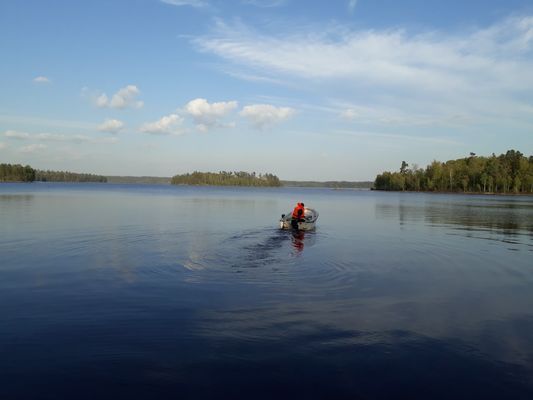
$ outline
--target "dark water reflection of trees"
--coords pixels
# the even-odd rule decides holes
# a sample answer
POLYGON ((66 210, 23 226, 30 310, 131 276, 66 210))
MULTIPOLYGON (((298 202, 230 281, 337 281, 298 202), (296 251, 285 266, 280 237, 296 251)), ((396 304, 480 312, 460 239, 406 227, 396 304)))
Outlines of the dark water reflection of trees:
POLYGON ((473 231, 491 231, 505 235, 533 235, 533 202, 522 201, 502 202, 471 202, 452 201, 448 202, 434 202, 409 204, 402 202, 398 204, 376 204, 375 209, 377 218, 388 219, 397 219, 400 224, 421 223, 431 226, 437 226, 448 225, 462 230, 473 231))

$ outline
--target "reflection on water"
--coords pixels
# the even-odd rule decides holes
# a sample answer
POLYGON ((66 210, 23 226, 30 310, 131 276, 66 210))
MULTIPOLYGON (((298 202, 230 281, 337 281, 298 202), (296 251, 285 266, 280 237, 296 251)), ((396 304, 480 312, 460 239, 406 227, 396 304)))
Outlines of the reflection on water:
POLYGON ((533 198, 378 193, 367 191, 335 191, 316 189, 262 189, 100 185, 49 185, 0 186, 0 360, 0 398, 170 398, 178 393, 184 398, 398 398, 447 399, 452 398, 533 399, 533 267, 530 260, 533 243, 533 198), (290 205, 302 199, 322 213, 315 232, 278 230, 278 216, 290 205))
POLYGON ((31 201, 35 198, 33 194, 0 194, 0 203, 11 203, 17 205, 23 204, 31 201))
POLYGON ((294 230, 290 233, 292 233, 292 244, 297 253, 301 253, 303 251, 305 244, 304 239, 305 241, 305 232, 300 230, 294 230))
POLYGON ((235 272, 245 272, 247 269, 265 267, 277 271, 284 268, 283 266, 292 263, 292 258, 300 255, 303 251, 305 246, 310 247, 314 246, 316 242, 316 235, 312 232, 308 232, 288 230, 284 230, 276 228, 264 228, 264 230, 243 232, 225 239, 222 244, 211 252, 206 252, 206 258, 219 261, 214 262, 220 270, 225 270, 227 265, 231 265, 235 272))
POLYGON ((217 326, 217 330, 206 330, 204 337, 208 341, 222 338, 220 351, 228 356, 229 368, 221 377, 215 368, 211 372, 223 380, 234 381, 236 375, 244 373, 247 383, 243 389, 252 393, 259 385, 268 388, 268 397, 292 391, 305 398, 353 398, 355 392, 358 398, 395 398, 399 397, 440 399, 457 398, 526 398, 531 392, 531 373, 525 367, 510 363, 493 361, 469 343, 454 339, 436 339, 409 331, 399 330, 364 331, 343 329, 314 321, 311 313, 283 310, 240 309, 235 311, 211 314, 208 324, 217 326), (253 354, 259 362, 254 372, 250 371, 230 355, 236 354, 253 354), (302 381, 316 380, 320 381, 312 385, 302 385, 302 381), (270 332, 283 332, 281 336, 267 334, 270 332), (269 370, 277 371, 274 381, 269 370))
POLYGON ((411 203, 407 200, 398 204, 376 203, 375 208, 376 218, 395 219, 402 225, 422 221, 431 226, 452 226, 459 230, 474 232, 491 232, 507 236, 533 236, 533 201, 521 198, 499 199, 473 199, 469 198, 464 202, 458 202, 453 199, 449 201, 430 201, 422 203, 411 203))

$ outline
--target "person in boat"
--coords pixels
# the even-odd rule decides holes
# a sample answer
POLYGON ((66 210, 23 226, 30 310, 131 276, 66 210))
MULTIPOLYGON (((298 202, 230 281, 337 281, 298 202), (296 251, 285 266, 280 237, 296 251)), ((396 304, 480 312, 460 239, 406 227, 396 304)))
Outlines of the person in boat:
POLYGON ((299 202, 294 209, 292 215, 291 221, 291 225, 294 229, 298 229, 298 222, 306 220, 305 219, 304 215, 305 209, 304 203, 299 202))

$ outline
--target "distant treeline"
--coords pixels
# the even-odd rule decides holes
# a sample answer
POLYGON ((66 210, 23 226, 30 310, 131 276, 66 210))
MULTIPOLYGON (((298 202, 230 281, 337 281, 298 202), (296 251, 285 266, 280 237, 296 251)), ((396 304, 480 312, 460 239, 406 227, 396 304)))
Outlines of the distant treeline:
POLYGON ((107 183, 117 183, 140 184, 171 184, 171 177, 161 177, 139 176, 140 177, 132 176, 107 176, 107 183))
POLYGON ((35 180, 36 172, 32 167, 28 165, 24 166, 17 164, 0 164, 0 182, 31 182, 35 180))
POLYGON ((76 173, 64 171, 37 170, 35 176, 35 181, 52 182, 93 182, 106 183, 108 179, 104 176, 85 173, 76 173))
POLYGON ((416 167, 410 168, 408 162, 402 162, 399 172, 384 172, 376 177, 374 188, 378 190, 409 191, 469 192, 486 193, 533 193, 533 156, 526 157, 518 151, 510 150, 498 156, 493 153, 490 157, 477 156, 472 152, 469 157, 444 162, 434 161, 424 169, 416 167))
POLYGON ((171 183, 177 185, 206 185, 229 186, 246 186, 269 187, 278 187, 282 185, 278 177, 272 174, 257 174, 254 172, 250 173, 241 171, 237 172, 230 172, 222 171, 217 173, 209 172, 196 172, 172 176, 171 183))
POLYGON ((296 187, 305 187, 340 188, 344 188, 348 189, 352 188, 363 189, 368 189, 373 188, 374 182, 368 181, 355 182, 349 181, 322 181, 324 182, 316 181, 288 181, 282 180, 281 183, 283 186, 296 187))

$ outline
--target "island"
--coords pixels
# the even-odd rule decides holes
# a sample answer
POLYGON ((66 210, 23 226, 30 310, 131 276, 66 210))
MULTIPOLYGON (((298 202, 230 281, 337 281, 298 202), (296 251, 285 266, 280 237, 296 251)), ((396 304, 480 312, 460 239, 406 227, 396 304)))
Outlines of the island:
POLYGON ((269 173, 263 174, 250 173, 242 171, 235 172, 221 171, 217 173, 213 172, 204 172, 194 171, 196 172, 172 176, 171 184, 178 185, 203 185, 226 186, 241 186, 264 187, 281 187, 281 182, 277 176, 269 173))

